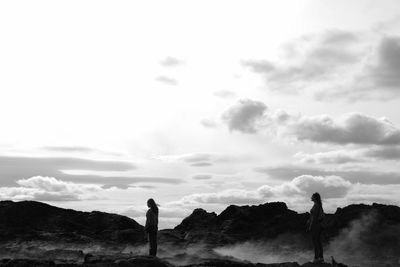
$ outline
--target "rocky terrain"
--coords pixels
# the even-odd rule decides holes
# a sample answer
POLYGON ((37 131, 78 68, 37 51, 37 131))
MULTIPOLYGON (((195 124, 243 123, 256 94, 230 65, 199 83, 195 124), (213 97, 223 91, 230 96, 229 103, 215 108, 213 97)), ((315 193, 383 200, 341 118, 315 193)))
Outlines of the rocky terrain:
MULTIPOLYGON (((219 214, 208 212, 202 209, 197 209, 173 229, 161 230, 159 236, 159 258, 154 259, 142 256, 147 254, 147 246, 142 226, 132 219, 119 215, 100 212, 82 212, 54 207, 43 203, 31 201, 14 202, 10 201, 0 201, 0 250, 1 266, 174 266, 305 266, 345 266, 343 265, 310 265, 307 261, 312 258, 311 243, 305 229, 308 214, 295 212, 287 208, 286 203, 276 202, 253 206, 239 206, 231 205, 219 214), (287 262, 273 265, 272 262, 287 262)), ((360 204, 340 208, 333 214, 327 214, 324 238, 325 254, 328 259, 331 255, 350 266, 400 266, 398 251, 400 251, 400 207, 376 204, 370 205, 360 204)))
POLYGON ((144 242, 144 228, 135 221, 124 216, 96 211, 90 212, 83 212, 67 209, 59 208, 42 203, 33 201, 23 201, 19 202, 5 201, 0 201, 0 240, 4 241, 19 240, 26 241, 37 240, 50 241, 59 240, 69 243, 81 243, 97 241, 100 242, 134 242, 139 243, 144 242))
MULTIPOLYGON (((8 259, 0 260, 0 266, 17 267, 29 267, 27 266, 44 267, 56 266, 63 267, 76 267, 81 266, 92 267, 173 267, 175 266, 166 261, 158 258, 153 258, 145 256, 125 257, 94 257, 90 256, 85 258, 84 262, 80 263, 63 263, 46 260, 15 259, 14 260, 8 259)), ((291 262, 268 264, 261 264, 259 263, 255 264, 248 262, 227 260, 216 259, 206 260, 200 263, 179 266, 182 267, 347 267, 346 265, 338 263, 307 263, 300 265, 295 262, 291 262)))

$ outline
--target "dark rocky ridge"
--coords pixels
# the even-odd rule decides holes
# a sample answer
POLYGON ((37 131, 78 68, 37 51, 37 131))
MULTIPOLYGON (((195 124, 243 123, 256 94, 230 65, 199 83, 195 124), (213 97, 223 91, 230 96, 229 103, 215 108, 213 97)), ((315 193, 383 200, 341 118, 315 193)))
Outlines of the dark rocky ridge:
MULTIPOLYGON (((82 263, 71 263, 67 264, 63 263, 57 263, 53 261, 45 260, 40 260, 18 259, 13 260, 7 259, 0 260, 0 266, 5 267, 49 267, 53 266, 64 267, 175 267, 175 266, 161 259, 144 256, 131 256, 129 257, 115 257, 89 258, 82 263)), ((259 264, 261 263, 254 264, 249 262, 212 259, 210 260, 206 260, 201 263, 185 265, 181 265, 180 267, 349 267, 343 264, 330 263, 321 263, 317 264, 311 263, 307 263, 300 265, 295 262, 291 262, 268 264, 259 264)))
MULTIPOLYGON (((246 242, 268 242, 279 239, 276 251, 281 252, 282 244, 292 250, 300 249, 309 251, 312 247, 305 229, 308 213, 298 213, 287 208, 285 203, 275 202, 254 206, 240 206, 232 205, 219 214, 208 212, 202 209, 197 209, 173 229, 162 230, 159 235, 160 249, 160 257, 175 265, 206 266, 256 266, 249 263, 235 263, 215 253, 214 248, 246 242), (187 256, 186 249, 202 245, 202 249, 187 256), (209 263, 219 260, 219 265, 209 263), (184 264, 176 263, 185 258, 184 264), (200 265, 206 261, 210 265, 200 265)), ((139 254, 146 254, 146 248, 143 227, 133 220, 123 216, 95 211, 91 212, 82 212, 54 207, 43 203, 31 201, 14 202, 10 201, 0 201, 0 240, 2 244, 0 249, 12 258, 35 258, 28 252, 43 246, 49 248, 50 252, 42 251, 41 255, 64 254, 61 249, 78 250, 86 245, 105 244, 105 250, 98 253, 119 253, 126 244, 143 247, 139 254), (23 245, 26 249, 22 255, 18 251, 23 245), (73 244, 66 248, 64 244, 73 244)), ((325 244, 337 242, 338 237, 345 235, 357 223, 362 226, 358 243, 348 244, 342 242, 336 243, 353 255, 361 250, 372 259, 381 259, 391 263, 398 262, 398 251, 400 251, 400 207, 378 204, 368 205, 359 204, 340 208, 333 214, 326 214, 325 244)), ((78 259, 91 250, 76 253, 75 265, 78 259)), ((5 266, 32 266, 8 262, 4 262, 5 266)), ((100 266, 134 266, 132 262, 124 265, 97 265, 100 266)), ((69 257, 74 258, 75 252, 69 252, 69 257)), ((257 265, 261 266, 274 266, 272 265, 257 265)), ((48 260, 53 260, 49 255, 48 260)))
POLYGON ((174 230, 183 232, 189 242, 197 242, 201 240, 208 243, 228 244, 250 240, 262 239, 266 240, 274 238, 283 233, 292 234, 304 234, 305 227, 308 217, 308 213, 300 214, 287 208, 286 204, 281 202, 276 202, 272 203, 268 203, 256 206, 239 206, 231 205, 220 214, 209 213, 201 209, 197 209, 189 216, 182 221, 174 230), (205 236, 204 233, 213 233, 205 236))
POLYGON ((0 201, 0 241, 21 240, 21 241, 38 240, 47 240, 51 241, 58 240, 66 242, 80 242, 80 243, 97 241, 106 242, 144 242, 144 228, 134 220, 124 216, 96 211, 90 212, 83 212, 55 207, 41 202, 29 201, 14 202, 10 201, 0 201))
MULTIPOLYGON (((197 209, 189 216, 182 221, 174 230, 180 232, 188 242, 195 242, 199 240, 222 244, 226 244, 246 241, 251 240, 270 240, 285 234, 294 234, 300 237, 309 235, 305 231, 309 213, 298 213, 287 208, 286 204, 281 202, 274 202, 253 206, 240 206, 232 205, 225 209, 221 214, 209 213, 202 209, 197 209)), ((393 230, 392 234, 398 233, 397 227, 400 227, 400 208, 396 206, 377 204, 368 205, 361 204, 348 206, 343 208, 338 208, 334 214, 326 214, 325 238, 329 240, 337 236, 345 229, 351 226, 351 223, 362 218, 364 216, 369 215, 374 217, 368 230, 375 231, 381 233, 388 229, 393 230)), ((370 233, 368 234, 375 237, 374 242, 378 241, 377 235, 370 233)), ((395 240, 400 241, 400 236, 395 240)))

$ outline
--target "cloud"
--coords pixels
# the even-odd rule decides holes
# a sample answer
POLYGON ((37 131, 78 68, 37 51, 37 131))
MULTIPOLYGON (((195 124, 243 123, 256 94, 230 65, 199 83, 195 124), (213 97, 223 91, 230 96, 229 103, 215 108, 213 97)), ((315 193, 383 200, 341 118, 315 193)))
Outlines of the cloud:
POLYGON ((298 140, 307 140, 319 143, 348 144, 366 144, 389 145, 400 144, 400 129, 396 128, 391 122, 384 118, 378 119, 374 118, 358 113, 352 113, 346 115, 340 119, 336 120, 329 116, 325 115, 308 117, 306 116, 302 116, 290 126, 290 133, 295 136, 298 140))
POLYGON ((368 98, 372 97, 380 99, 388 99, 392 97, 400 95, 400 37, 387 36, 382 38, 365 65, 360 74, 356 76, 355 82, 350 86, 353 86, 353 90, 349 92, 344 92, 344 94, 350 95, 353 99, 358 98, 368 98))
POLYGON ((358 71, 353 74, 353 76, 344 83, 340 84, 335 90, 324 90, 317 93, 317 98, 322 99, 330 99, 340 97, 345 97, 353 101, 364 99, 386 100, 400 96, 400 41, 400 37, 396 36, 383 36, 378 42, 370 53, 366 55, 366 59, 361 64, 358 71))
POLYGON ((94 149, 89 147, 79 146, 46 146, 42 148, 45 150, 51 151, 66 152, 91 152, 98 151, 94 149))
POLYGON ((275 66, 272 62, 265 60, 244 60, 246 61, 242 61, 242 65, 246 67, 248 67, 254 72, 262 74, 267 74, 273 71, 275 71, 276 67, 275 66))
MULTIPOLYGON (((164 184, 177 184, 184 183, 183 179, 166 177, 142 176, 115 177, 100 176, 80 175, 74 175, 71 177, 76 177, 76 179, 71 179, 69 180, 89 183, 102 184, 104 188, 119 187, 117 188, 126 189, 132 187, 137 187, 139 186, 132 186, 133 184, 140 183, 164 184)), ((139 187, 144 187, 151 188, 151 186, 141 185, 139 187)))
POLYGON ((231 131, 235 130, 240 132, 253 134, 263 130, 273 133, 279 133, 285 136, 290 136, 300 141, 309 141, 317 143, 326 143, 342 145, 350 144, 377 145, 395 145, 400 144, 400 129, 398 128, 386 118, 375 118, 359 113, 354 113, 346 114, 337 119, 327 115, 311 116, 297 115, 293 115, 281 110, 273 111, 269 110, 265 104, 260 102, 247 99, 245 100, 240 100, 223 113, 223 121, 231 131))
POLYGON ((192 166, 202 167, 205 166, 209 166, 213 165, 214 162, 218 161, 220 156, 216 154, 208 153, 188 153, 190 154, 173 155, 169 155, 161 156, 157 157, 157 159, 168 162, 184 162, 189 164, 192 166))
POLYGON ((280 185, 274 186, 265 185, 260 187, 255 190, 235 189, 229 189, 214 193, 200 193, 188 195, 182 198, 179 202, 184 205, 207 204, 250 204, 263 203, 269 200, 275 199, 295 198, 308 199, 315 192, 319 192, 326 198, 344 198, 353 185, 351 183, 338 176, 323 176, 302 175, 280 185))
POLYGON ((261 102, 248 99, 242 99, 232 106, 222 114, 222 119, 228 126, 231 131, 238 131, 246 133, 256 133, 258 130, 258 124, 262 119, 267 108, 265 104, 261 102))
POLYGON ((363 162, 367 160, 361 157, 360 156, 358 151, 335 150, 337 151, 332 151, 315 153, 311 154, 300 152, 295 154, 294 156, 298 161, 302 163, 319 164, 342 164, 352 162, 363 162))
POLYGON ((355 33, 338 30, 329 30, 320 34, 308 35, 295 39, 283 46, 283 55, 278 61, 264 60, 245 60, 241 62, 243 66, 258 74, 262 75, 266 83, 267 88, 287 92, 293 92, 297 90, 305 88, 309 83, 323 83, 327 80, 333 78, 337 78, 340 72, 346 69, 349 65, 353 65, 359 61, 362 55, 357 47, 361 39, 355 33))
POLYGON ((214 94, 212 95, 222 98, 232 98, 236 96, 235 92, 228 90, 221 90, 214 92, 214 94))
POLYGON ((217 122, 211 119, 203 119, 200 121, 201 125, 202 125, 207 128, 216 128, 217 126, 217 122))
POLYGON ((83 146, 45 146, 40 148, 47 151, 56 152, 75 153, 98 153, 108 155, 117 156, 121 156, 121 154, 116 152, 105 151, 89 147, 83 146))
POLYGON ((344 180, 342 177, 336 176, 322 176, 302 175, 295 178, 289 183, 285 183, 277 187, 262 187, 259 189, 260 191, 269 190, 276 191, 282 194, 287 195, 295 194, 302 195, 311 196, 314 192, 318 192, 326 198, 340 198, 346 196, 348 192, 352 185, 349 181, 344 180))
POLYGON ((327 170, 319 168, 305 167, 294 165, 285 165, 281 166, 269 167, 256 168, 255 171, 266 174, 269 177, 274 179, 287 181, 293 179, 291 178, 304 175, 321 176, 339 176, 353 183, 387 185, 400 184, 400 173, 394 172, 385 172, 370 170, 366 167, 358 170, 327 170))
POLYGON ((228 163, 240 161, 244 158, 241 156, 233 156, 224 154, 212 153, 199 152, 197 153, 192 153, 176 155, 165 155, 156 157, 156 159, 167 162, 183 162, 191 165, 192 166, 200 167, 211 166, 217 163, 228 163))
POLYGON ((254 191, 250 191, 242 189, 230 189, 226 190, 216 193, 206 193, 192 194, 184 197, 179 201, 185 205, 191 204, 191 205, 199 203, 206 203, 210 204, 211 203, 216 204, 214 203, 223 204, 233 204, 260 203, 262 200, 261 196, 254 191))
POLYGON ((161 177, 134 176, 130 175, 124 176, 115 175, 111 176, 104 176, 97 174, 102 172, 108 173, 111 172, 128 172, 136 169, 137 167, 134 163, 126 161, 105 161, 68 157, 24 157, 0 156, 0 161, 3 165, 0 169, 0 177, 3 177, 0 181, 0 186, 15 186, 17 181, 23 177, 40 176, 56 177, 60 180, 78 183, 99 184, 106 187, 115 186, 122 188, 127 188, 130 184, 139 183, 160 183, 175 184, 183 182, 182 179, 161 177), (70 174, 67 170, 86 170, 88 174, 70 174), (92 172, 96 174, 90 174, 92 172))
POLYGON ((277 185, 264 185, 252 190, 240 189, 235 188, 209 193, 197 193, 188 195, 170 204, 179 207, 201 207, 222 210, 225 206, 234 204, 243 205, 260 204, 273 201, 282 201, 286 203, 293 209, 303 211, 307 210, 312 206, 310 198, 314 192, 320 192, 324 203, 324 209, 329 212, 335 211, 338 207, 356 203, 370 203, 377 202, 391 204, 400 203, 400 198, 397 191, 400 190, 400 184, 392 185, 385 185, 354 183, 342 177, 334 175, 329 175, 325 176, 319 175, 301 175, 277 185))
POLYGON ((380 147, 368 149, 364 151, 363 155, 366 157, 371 157, 377 159, 393 160, 397 160, 400 159, 400 147, 391 147, 387 146, 389 147, 380 147))
POLYGON ((281 56, 276 59, 250 59, 242 61, 242 66, 261 76, 265 82, 265 87, 276 92, 295 93, 306 90, 312 93, 317 100, 334 100, 340 98, 355 101, 362 99, 384 100, 400 96, 400 37, 392 35, 378 36, 376 32, 353 32, 338 30, 329 30, 317 34, 305 35, 295 39, 283 45, 281 56))
POLYGON ((213 176, 210 174, 196 174, 198 175, 194 175, 192 178, 196 180, 207 180, 212 179, 213 176))
POLYGON ((400 82, 400 37, 386 37, 381 40, 377 50, 377 54, 378 58, 376 63, 368 67, 368 72, 371 76, 372 80, 377 87, 382 87, 390 90, 394 90, 397 94, 399 92, 400 82))
POLYGON ((400 147, 396 146, 393 147, 389 146, 383 146, 375 147, 363 149, 347 150, 338 150, 323 152, 315 153, 311 154, 302 152, 297 153, 293 156, 297 159, 302 163, 323 164, 342 164, 354 162, 365 162, 373 160, 396 160, 400 159, 400 147))
POLYGON ((214 163, 206 162, 198 162, 190 164, 191 166, 198 167, 206 167, 214 165, 212 164, 214 163))
POLYGON ((95 197, 95 193, 101 190, 101 186, 97 185, 79 184, 62 181, 52 177, 35 176, 30 178, 18 180, 16 183, 20 186, 18 187, 0 187, 0 199, 26 200, 49 201, 76 201, 84 199, 89 199, 95 197))
POLYGON ((159 76, 155 79, 158 81, 168 85, 172 85, 174 86, 178 85, 178 81, 176 79, 165 76, 159 76))
POLYGON ((164 67, 176 67, 181 65, 184 64, 184 61, 182 61, 174 57, 166 57, 166 58, 161 61, 160 60, 160 65, 164 67))
POLYGON ((209 153, 195 153, 191 154, 181 155, 180 158, 182 160, 189 163, 193 163, 207 161, 214 160, 212 159, 216 157, 213 154, 209 153))

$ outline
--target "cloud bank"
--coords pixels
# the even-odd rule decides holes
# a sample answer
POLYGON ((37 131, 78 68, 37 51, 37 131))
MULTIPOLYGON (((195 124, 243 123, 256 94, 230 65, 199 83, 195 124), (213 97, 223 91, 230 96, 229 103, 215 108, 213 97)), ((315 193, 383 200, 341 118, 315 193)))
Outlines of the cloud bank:
POLYGON ((284 135, 293 137, 299 141, 309 141, 317 143, 324 143, 342 145, 352 144, 375 145, 400 145, 400 129, 398 128, 386 118, 375 118, 359 113, 354 113, 346 114, 337 119, 327 115, 312 116, 296 115, 290 114, 281 110, 273 111, 269 110, 263 102, 246 99, 247 100, 240 100, 235 104, 227 109, 222 116, 222 120, 231 131, 236 131, 253 134, 260 132, 279 132, 284 135))
POLYGON ((265 82, 265 88, 274 92, 295 93, 306 90, 311 92, 319 100, 327 100, 346 99, 352 101, 357 101, 361 99, 387 100, 391 98, 400 96, 400 37, 395 35, 386 35, 380 36, 375 32, 356 32, 344 31, 336 29, 299 37, 283 45, 281 52, 282 56, 275 60, 267 59, 258 60, 250 59, 242 61, 242 66, 261 76, 265 82))
POLYGON ((27 179, 21 179, 16 182, 19 186, 17 187, 0 187, 0 199, 25 200, 48 201, 75 201, 87 199, 95 199, 95 193, 101 190, 101 186, 97 185, 80 184, 62 181, 52 177, 35 176, 27 179))
POLYGON ((319 192, 326 198, 340 198, 345 197, 352 186, 351 183, 338 176, 323 176, 301 175, 288 182, 284 182, 283 184, 276 186, 263 185, 255 190, 235 189, 229 189, 214 193, 203 193, 193 194, 183 197, 179 202, 185 205, 192 205, 205 203, 220 204, 254 204, 267 202, 267 201, 285 198, 296 198, 307 199, 315 192, 319 192))

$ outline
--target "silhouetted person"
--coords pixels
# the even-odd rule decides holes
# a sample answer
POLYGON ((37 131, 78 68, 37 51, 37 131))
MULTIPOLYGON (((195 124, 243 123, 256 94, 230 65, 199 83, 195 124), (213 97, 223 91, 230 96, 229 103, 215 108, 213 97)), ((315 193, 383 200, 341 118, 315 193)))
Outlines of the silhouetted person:
POLYGON ((311 233, 314 250, 315 254, 314 258, 314 262, 324 262, 322 242, 321 241, 322 226, 322 222, 324 215, 321 198, 319 193, 314 193, 311 198, 311 200, 315 203, 310 211, 310 217, 308 221, 308 223, 307 230, 311 233))
POLYGON ((154 200, 154 199, 150 198, 147 202, 147 207, 148 205, 149 209, 146 214, 146 219, 145 230, 148 235, 149 245, 149 255, 155 257, 157 253, 157 242, 158 220, 158 209, 157 205, 154 200))

